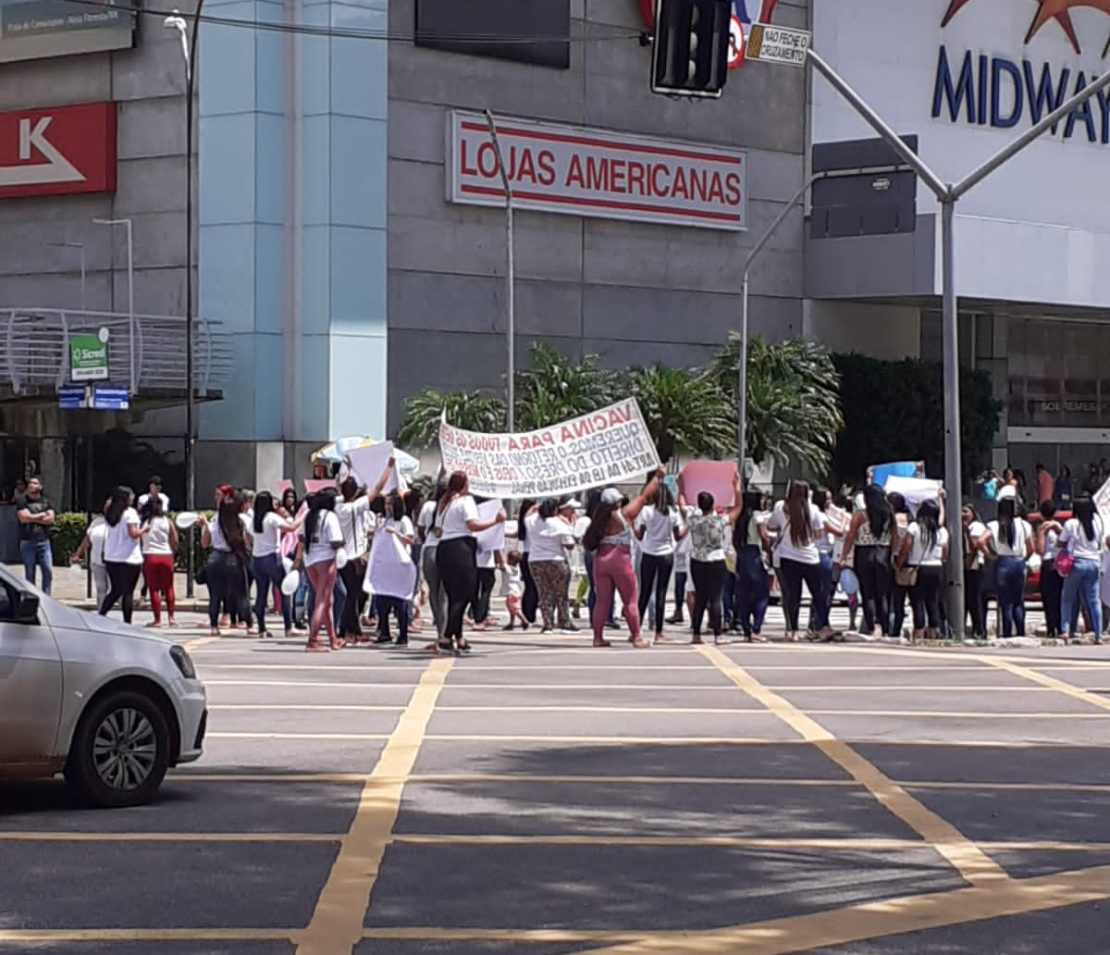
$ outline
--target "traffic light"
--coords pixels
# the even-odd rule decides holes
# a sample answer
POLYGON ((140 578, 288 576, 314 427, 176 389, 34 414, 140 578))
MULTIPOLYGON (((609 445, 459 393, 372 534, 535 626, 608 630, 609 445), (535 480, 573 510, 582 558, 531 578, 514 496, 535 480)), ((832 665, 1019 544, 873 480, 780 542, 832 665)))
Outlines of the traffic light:
POLYGON ((652 92, 702 97, 720 97, 727 77, 732 0, 656 0, 651 86, 652 92))

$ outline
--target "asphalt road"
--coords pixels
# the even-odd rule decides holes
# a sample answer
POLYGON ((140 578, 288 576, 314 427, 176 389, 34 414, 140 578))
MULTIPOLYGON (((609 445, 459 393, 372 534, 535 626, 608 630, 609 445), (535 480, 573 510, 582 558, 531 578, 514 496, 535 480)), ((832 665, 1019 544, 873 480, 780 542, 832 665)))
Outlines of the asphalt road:
POLYGON ((588 648, 587 636, 479 635, 470 657, 432 659, 418 649, 354 649, 307 656, 299 645, 227 637, 210 643, 200 630, 184 631, 211 694, 210 734, 204 760, 170 775, 157 805, 114 812, 85 811, 58 782, 0 788, 0 953, 166 955, 559 955, 572 952, 858 955, 984 953, 1067 955, 1105 954, 1110 888, 1110 759, 1110 652, 1098 647, 930 651, 862 645, 588 648))

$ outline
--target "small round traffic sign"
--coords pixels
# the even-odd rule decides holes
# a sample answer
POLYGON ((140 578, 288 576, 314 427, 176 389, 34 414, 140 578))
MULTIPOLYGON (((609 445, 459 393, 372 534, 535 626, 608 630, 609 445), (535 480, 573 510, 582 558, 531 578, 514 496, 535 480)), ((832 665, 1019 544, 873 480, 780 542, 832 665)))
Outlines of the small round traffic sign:
POLYGON ((730 22, 730 31, 728 69, 734 69, 740 67, 744 61, 746 40, 744 26, 738 16, 734 14, 730 22))
POLYGON ((106 327, 101 327, 98 331, 98 338, 101 343, 107 343, 109 339, 109 329, 106 327))

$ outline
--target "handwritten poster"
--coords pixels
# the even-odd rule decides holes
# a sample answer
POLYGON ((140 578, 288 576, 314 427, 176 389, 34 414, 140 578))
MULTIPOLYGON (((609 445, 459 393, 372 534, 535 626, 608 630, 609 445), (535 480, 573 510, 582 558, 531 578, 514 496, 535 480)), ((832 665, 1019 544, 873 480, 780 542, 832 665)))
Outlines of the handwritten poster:
POLYGON ((735 481, 738 473, 736 461, 695 460, 684 467, 679 477, 679 486, 688 505, 696 503, 698 494, 704 491, 712 495, 716 507, 730 508, 735 505, 735 481))
POLYGON ((446 472, 462 471, 469 476, 471 493, 483 497, 505 499, 560 496, 603 485, 642 481, 648 472, 659 467, 658 455, 635 399, 630 398, 610 406, 548 427, 523 434, 487 434, 461 430, 443 420, 440 427, 440 449, 446 472))
MULTIPOLYGON (((503 550, 505 546, 506 527, 503 521, 477 534, 476 539, 478 551, 491 552, 503 550)), ((479 519, 483 521, 495 518, 502 508, 502 502, 497 500, 483 502, 477 506, 479 519)))

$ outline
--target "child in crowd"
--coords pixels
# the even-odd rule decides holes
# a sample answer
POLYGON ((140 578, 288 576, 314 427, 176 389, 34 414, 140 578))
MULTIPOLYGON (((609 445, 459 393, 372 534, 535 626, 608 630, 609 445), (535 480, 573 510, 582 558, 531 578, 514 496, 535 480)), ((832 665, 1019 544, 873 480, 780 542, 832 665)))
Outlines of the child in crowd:
POLYGON ((513 630, 518 619, 522 630, 528 630, 528 624, 522 612, 522 599, 524 588, 520 565, 521 559, 519 553, 515 551, 509 551, 505 556, 505 560, 502 566, 502 580, 501 595, 506 598, 506 605, 510 618, 508 623, 503 629, 509 631, 513 630))

